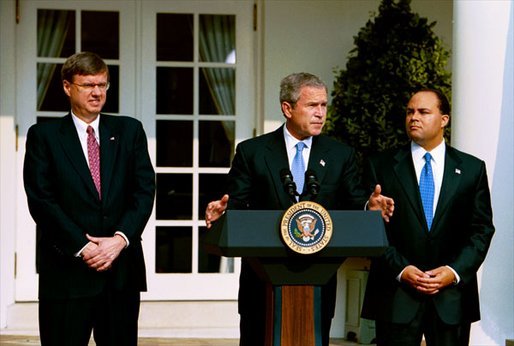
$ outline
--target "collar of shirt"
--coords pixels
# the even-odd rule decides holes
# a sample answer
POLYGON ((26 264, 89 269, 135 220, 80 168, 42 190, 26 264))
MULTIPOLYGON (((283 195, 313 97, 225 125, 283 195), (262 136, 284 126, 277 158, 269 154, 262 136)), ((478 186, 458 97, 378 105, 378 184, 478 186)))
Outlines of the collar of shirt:
POLYGON ((92 123, 88 124, 79 118, 71 112, 73 121, 76 129, 81 146, 84 155, 87 163, 89 166, 89 162, 87 146, 87 134, 86 130, 88 125, 92 126, 95 132, 95 136, 98 143, 100 143, 99 136, 99 124, 100 114, 92 123))
MULTIPOLYGON (((431 163, 434 175, 434 179, 437 179, 438 176, 442 178, 442 174, 444 167, 444 159, 445 155, 446 147, 444 140, 430 152, 431 156, 432 156, 431 163)), ((425 162, 424 156, 427 151, 422 147, 414 142, 411 142, 411 149, 412 157, 416 171, 417 179, 418 181, 425 162)))
POLYGON ((92 126, 94 130, 95 136, 96 139, 98 143, 100 143, 99 134, 99 128, 100 114, 98 115, 94 121, 88 124, 75 115, 73 112, 71 112, 73 121, 77 131, 79 138, 81 142, 85 140, 87 144, 87 134, 86 130, 88 126, 92 126))
MULTIPOLYGON (((288 130, 286 125, 284 123, 283 129, 285 142, 288 158, 289 163, 289 167, 291 167, 292 162, 296 153, 296 144, 301 141, 299 140, 292 136, 288 130)), ((302 156, 303 156, 306 167, 307 168, 313 138, 312 136, 302 140, 302 142, 306 145, 302 152, 302 156)))

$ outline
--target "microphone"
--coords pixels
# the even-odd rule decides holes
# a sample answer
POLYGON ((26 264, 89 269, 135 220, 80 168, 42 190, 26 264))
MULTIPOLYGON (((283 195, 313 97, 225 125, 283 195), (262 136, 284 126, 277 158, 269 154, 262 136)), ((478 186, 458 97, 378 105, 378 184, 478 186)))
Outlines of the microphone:
POLYGON ((309 169, 305 173, 306 190, 314 199, 318 194, 320 189, 320 185, 318 181, 317 177, 314 171, 309 169))
POLYGON ((296 185, 293 179, 292 173, 291 173, 289 169, 283 168, 280 172, 280 176, 285 192, 290 196, 293 203, 296 203, 296 195, 297 197, 296 185))

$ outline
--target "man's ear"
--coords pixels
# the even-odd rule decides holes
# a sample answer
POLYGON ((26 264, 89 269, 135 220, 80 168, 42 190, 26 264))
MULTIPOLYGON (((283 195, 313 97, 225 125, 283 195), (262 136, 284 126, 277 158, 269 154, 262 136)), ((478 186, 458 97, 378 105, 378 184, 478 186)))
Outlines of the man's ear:
POLYGON ((63 80, 63 89, 65 93, 68 97, 70 97, 70 93, 71 83, 66 80, 63 80))
POLYGON ((293 109, 292 105, 288 102, 287 101, 283 101, 281 105, 282 112, 287 119, 291 118, 291 110, 293 109))
POLYGON ((443 114, 442 117, 442 124, 441 124, 443 128, 447 126, 449 122, 450 116, 445 114, 443 114))

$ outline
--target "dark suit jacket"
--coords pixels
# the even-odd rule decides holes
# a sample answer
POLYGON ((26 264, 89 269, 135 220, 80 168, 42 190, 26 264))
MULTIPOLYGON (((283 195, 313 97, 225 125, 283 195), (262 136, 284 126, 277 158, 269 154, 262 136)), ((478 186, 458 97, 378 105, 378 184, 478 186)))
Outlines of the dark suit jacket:
POLYGON ((98 196, 71 115, 56 120, 34 125, 28 130, 24 168, 24 181, 30 212, 38 227, 39 273, 39 298, 61 299, 91 296, 99 293, 107 283, 113 288, 139 291, 146 290, 145 268, 140 236, 152 211, 155 185, 155 176, 148 154, 146 137, 140 122, 132 118, 102 114, 99 123, 100 141, 102 200, 98 196), (88 243, 85 233, 98 237, 112 237, 116 231, 121 231, 129 238, 130 246, 123 250, 109 271, 101 273, 89 269, 82 259, 74 256, 88 243))
POLYGON ((431 229, 429 232, 424 216, 414 166, 409 145, 399 150, 382 153, 371 159, 366 180, 371 184, 381 183, 383 194, 393 198, 395 202, 395 211, 390 223, 385 226, 390 246, 386 251, 385 255, 372 263, 362 315, 367 318, 383 320, 396 323, 407 323, 413 319, 421 303, 427 300, 432 300, 441 319, 448 324, 456 324, 464 321, 471 322, 480 319, 476 273, 485 257, 494 231, 490 198, 485 163, 474 157, 447 146, 442 186, 431 229), (422 295, 404 284, 399 283, 396 278, 405 267, 411 264, 424 271, 447 265, 454 269, 462 279, 458 285, 445 288, 434 296, 422 295))
MULTIPOLYGON (((284 168, 289 169, 288 160, 282 126, 276 131, 242 142, 237 147, 228 178, 229 209, 287 210, 292 204, 291 199, 284 189, 281 181, 280 172, 284 168)), ((308 167, 315 172, 320 184, 320 191, 315 201, 323 206, 328 210, 335 209, 362 209, 367 199, 366 194, 360 187, 356 168, 354 150, 349 147, 326 136, 320 135, 313 138, 308 167)), ((240 313, 252 311, 257 303, 255 288, 257 284, 255 276, 248 265, 243 261, 240 283, 239 300, 239 309, 240 313)), ((335 286, 331 296, 327 313, 333 316, 335 299, 335 286)))

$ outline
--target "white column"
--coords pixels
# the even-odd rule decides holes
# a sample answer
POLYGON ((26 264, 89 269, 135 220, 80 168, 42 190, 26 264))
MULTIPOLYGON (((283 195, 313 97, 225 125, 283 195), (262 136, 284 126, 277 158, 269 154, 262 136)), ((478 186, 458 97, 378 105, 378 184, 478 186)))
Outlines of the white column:
POLYGON ((15 249, 16 203, 13 199, 24 195, 16 190, 16 183, 15 113, 15 77, 14 73, 15 67, 15 26, 15 1, 0 1, 0 50, 0 159, 0 284, 0 329, 7 326, 7 313, 8 307, 15 302, 15 272, 15 249))
POLYGON ((453 89, 452 146, 476 156, 486 161, 492 198, 494 220, 496 232, 487 257, 479 273, 479 280, 482 320, 472 326, 470 345, 505 345, 505 339, 514 338, 514 268, 514 259, 512 249, 514 242, 514 223, 513 210, 514 180, 513 176, 514 158, 513 126, 514 112, 513 102, 514 94, 514 63, 513 46, 514 6, 512 0, 454 0, 453 57, 453 89))

